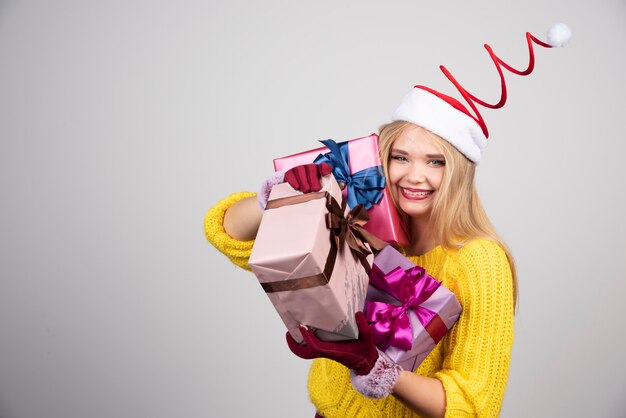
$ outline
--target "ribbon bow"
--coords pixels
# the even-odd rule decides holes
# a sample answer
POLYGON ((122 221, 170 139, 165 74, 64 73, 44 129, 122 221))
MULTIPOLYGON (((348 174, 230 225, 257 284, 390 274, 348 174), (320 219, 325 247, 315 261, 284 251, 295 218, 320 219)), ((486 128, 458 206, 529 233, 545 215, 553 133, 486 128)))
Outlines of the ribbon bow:
MULTIPOLYGON (((348 214, 344 216, 345 208, 345 199, 340 206, 336 200, 331 198, 327 200, 328 213, 326 215, 326 225, 332 231, 332 235, 337 244, 337 248, 341 249, 344 241, 347 241, 348 245, 354 254, 357 256, 368 272, 370 271, 370 267, 365 258, 372 252, 366 244, 367 240, 363 233, 368 234, 362 226, 368 221, 368 216, 363 206, 359 204, 352 209, 348 214)), ((378 244, 374 241, 374 245, 378 244)))
POLYGON ((385 178, 383 174, 381 166, 372 166, 350 175, 350 169, 348 147, 348 141, 338 144, 332 139, 320 141, 331 151, 325 154, 321 154, 313 161, 317 164, 324 162, 329 163, 333 169, 333 174, 338 182, 345 183, 347 190, 348 207, 355 208, 358 204, 362 204, 367 211, 375 204, 379 203, 383 196, 382 191, 385 186, 385 178))
POLYGON ((432 320, 440 318, 435 312, 420 305, 430 298, 441 284, 426 272, 422 267, 416 266, 406 271, 399 266, 385 275, 375 263, 370 273, 370 284, 389 294, 399 301, 400 305, 371 301, 366 303, 366 318, 370 323, 373 333, 375 343, 380 350, 384 351, 391 346, 407 351, 411 349, 413 337, 409 316, 410 309, 414 312, 419 320, 436 342, 440 340, 447 330, 442 321, 435 321, 439 329, 429 330, 428 325, 432 320), (440 328, 442 323, 444 329, 440 328))

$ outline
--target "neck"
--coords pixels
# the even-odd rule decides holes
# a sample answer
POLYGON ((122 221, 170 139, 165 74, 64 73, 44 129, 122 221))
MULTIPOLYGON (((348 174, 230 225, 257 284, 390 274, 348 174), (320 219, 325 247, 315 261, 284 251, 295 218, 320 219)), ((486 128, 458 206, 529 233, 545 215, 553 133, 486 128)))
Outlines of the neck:
POLYGON ((429 218, 410 218, 410 226, 412 242, 408 249, 409 255, 422 255, 439 245, 434 236, 433 224, 429 218))

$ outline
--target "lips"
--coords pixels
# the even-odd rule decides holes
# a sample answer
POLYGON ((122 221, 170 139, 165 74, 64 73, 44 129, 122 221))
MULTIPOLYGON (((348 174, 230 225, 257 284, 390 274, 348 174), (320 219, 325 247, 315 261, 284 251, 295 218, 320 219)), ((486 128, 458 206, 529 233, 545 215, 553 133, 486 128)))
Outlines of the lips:
POLYGON ((403 197, 409 200, 423 200, 429 197, 435 191, 431 190, 418 189, 404 188, 399 188, 401 193, 403 197))

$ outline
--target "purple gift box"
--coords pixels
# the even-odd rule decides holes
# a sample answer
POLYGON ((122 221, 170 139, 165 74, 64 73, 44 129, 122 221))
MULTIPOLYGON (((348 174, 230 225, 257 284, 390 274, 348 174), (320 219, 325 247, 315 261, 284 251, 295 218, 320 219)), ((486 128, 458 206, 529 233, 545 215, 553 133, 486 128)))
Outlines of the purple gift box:
POLYGON ((417 266, 391 246, 386 246, 374 259, 366 300, 365 314, 372 329, 377 347, 388 355, 394 361, 406 370, 414 371, 459 318, 462 308, 454 294, 431 276, 421 267, 417 266))

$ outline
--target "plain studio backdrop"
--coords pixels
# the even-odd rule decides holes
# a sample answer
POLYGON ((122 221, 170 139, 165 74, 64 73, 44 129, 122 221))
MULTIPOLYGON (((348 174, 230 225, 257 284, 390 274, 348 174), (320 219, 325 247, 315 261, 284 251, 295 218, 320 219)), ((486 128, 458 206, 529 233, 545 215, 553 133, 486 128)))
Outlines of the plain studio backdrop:
POLYGON ((529 63, 524 33, 530 31, 543 40, 552 23, 566 21, 575 35, 564 49, 535 48, 537 64, 531 77, 506 74, 510 99, 503 110, 482 110, 490 130, 490 142, 478 171, 478 190, 493 222, 518 259, 520 301, 510 375, 501 416, 506 417, 622 417, 626 415, 626 326, 626 245, 624 187, 624 159, 626 3, 622 0, 568 1, 264 1, 4 1, 0 1, 0 412, 2 418, 312 417, 314 411, 305 392, 309 362, 291 355, 284 341, 285 328, 253 275, 237 268, 205 241, 202 219, 210 206, 233 191, 255 190, 272 171, 272 159, 318 146, 317 140, 331 138, 341 141, 377 132, 413 84, 424 84, 457 96, 437 66, 444 63, 471 92, 494 103, 500 95, 498 75, 482 45, 487 41, 504 60, 521 69, 529 63))

